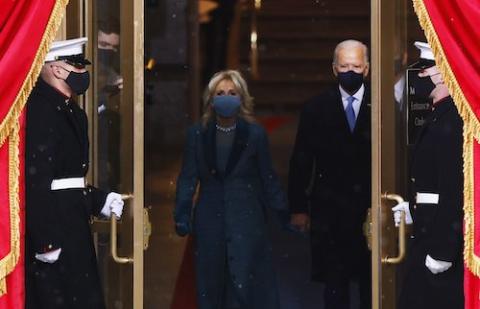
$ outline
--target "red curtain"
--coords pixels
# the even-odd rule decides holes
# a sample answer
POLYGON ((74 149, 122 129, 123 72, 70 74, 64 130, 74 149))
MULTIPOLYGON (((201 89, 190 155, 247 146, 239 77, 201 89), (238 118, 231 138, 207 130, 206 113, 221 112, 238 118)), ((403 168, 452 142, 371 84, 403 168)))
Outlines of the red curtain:
POLYGON ((465 308, 480 308, 480 190, 480 161, 480 90, 480 0, 413 0, 415 10, 419 18, 420 23, 433 50, 435 58, 464 122, 464 173, 465 177, 464 204, 464 229, 465 243, 464 250, 465 272, 465 308))
POLYGON ((0 257, 0 309, 15 309, 24 307, 24 270, 23 266, 24 204, 24 131, 25 125, 24 106, 39 74, 45 56, 60 24, 68 0, 0 0, 0 75, 3 79, 0 83, 0 257))

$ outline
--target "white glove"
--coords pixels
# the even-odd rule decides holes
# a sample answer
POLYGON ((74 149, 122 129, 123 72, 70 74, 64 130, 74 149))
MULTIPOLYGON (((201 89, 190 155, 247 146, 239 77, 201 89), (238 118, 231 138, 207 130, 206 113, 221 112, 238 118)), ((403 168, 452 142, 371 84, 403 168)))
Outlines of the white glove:
POLYGON ((397 227, 400 225, 402 212, 406 213, 405 214, 405 218, 406 224, 412 224, 413 222, 409 207, 409 202, 401 202, 392 208, 394 218, 395 226, 397 227))
POLYGON ((35 258, 40 261, 46 263, 52 264, 57 261, 60 255, 62 249, 60 248, 46 253, 39 254, 35 254, 35 258))
POLYGON ((122 214, 123 210, 124 203, 120 194, 114 192, 110 192, 107 196, 105 203, 100 213, 105 216, 110 218, 113 212, 117 218, 120 218, 122 214))
POLYGON ((444 272, 449 269, 452 265, 452 262, 442 261, 436 260, 431 257, 432 256, 427 255, 426 257, 425 264, 428 269, 434 274, 436 274, 444 272))
POLYGON ((123 211, 124 204, 123 200, 117 201, 119 200, 114 200, 111 205, 111 213, 115 215, 117 219, 120 219, 122 215, 123 211))

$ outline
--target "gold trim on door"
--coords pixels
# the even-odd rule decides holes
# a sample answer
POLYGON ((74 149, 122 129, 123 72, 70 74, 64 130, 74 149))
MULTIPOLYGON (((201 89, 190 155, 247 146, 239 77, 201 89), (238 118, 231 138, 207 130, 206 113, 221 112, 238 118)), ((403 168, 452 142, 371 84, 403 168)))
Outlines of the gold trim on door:
MULTIPOLYGON (((122 192, 129 192, 133 194, 122 197, 130 199, 125 204, 122 220, 100 220, 94 222, 93 230, 104 235, 110 231, 110 243, 108 255, 109 263, 108 267, 111 272, 113 268, 118 275, 119 281, 111 285, 113 298, 106 298, 107 308, 116 308, 119 304, 125 308, 142 309, 144 304, 143 293, 143 276, 144 268, 143 255, 145 238, 144 231, 150 229, 148 225, 144 227, 145 218, 144 211, 144 78, 144 6, 143 1, 128 0, 119 2, 120 35, 121 74, 124 79, 124 87, 121 93, 121 103, 119 112, 123 119, 121 130, 120 151, 122 158, 120 169, 120 176, 121 180, 118 190, 122 192), (110 267, 115 264, 113 259, 124 264, 110 267), (118 239, 118 255, 117 252, 117 235, 118 239)), ((95 93, 100 89, 95 89, 97 76, 93 63, 93 83, 86 97, 86 111, 90 122, 91 164, 89 179, 90 183, 96 183, 99 175, 97 167, 99 163, 97 142, 98 126, 98 114, 95 93)), ((88 37, 87 56, 93 60, 97 58, 97 29, 96 23, 100 17, 97 11, 97 2, 93 0, 70 0, 80 4, 81 14, 77 15, 79 19, 78 23, 88 37)))
POLYGON ((389 213, 382 212, 382 191, 397 192, 396 188, 397 166, 395 166, 396 158, 395 144, 396 140, 395 131, 395 106, 393 89, 394 81, 394 56, 395 18, 395 1, 389 0, 371 0, 371 57, 372 123, 372 240, 372 309, 395 309, 395 280, 390 280, 395 277, 395 268, 391 265, 382 264, 382 257, 388 252, 392 252, 396 248, 386 247, 396 243, 392 239, 393 232, 385 235, 383 228, 385 224, 390 224, 390 229, 393 222, 389 223, 389 213), (389 242, 384 241, 386 236, 390 236, 389 242))
POLYGON ((134 80, 133 99, 134 105, 133 109, 134 133, 133 141, 134 153, 133 158, 134 182, 133 191, 134 245, 134 254, 133 285, 134 289, 133 294, 134 309, 142 309, 144 302, 143 296, 144 288, 144 206, 144 1, 133 1, 132 9, 133 15, 132 26, 134 60, 133 71, 134 80))

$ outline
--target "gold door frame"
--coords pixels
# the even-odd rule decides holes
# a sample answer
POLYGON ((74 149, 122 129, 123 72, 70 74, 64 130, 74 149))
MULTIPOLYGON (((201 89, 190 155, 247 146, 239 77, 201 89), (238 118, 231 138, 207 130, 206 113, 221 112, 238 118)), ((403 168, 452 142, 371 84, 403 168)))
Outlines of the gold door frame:
POLYGON ((132 0, 133 17, 132 24, 133 48, 134 57, 133 70, 134 83, 133 92, 134 108, 133 106, 134 136, 134 158, 133 167, 134 173, 133 177, 134 181, 134 195, 133 204, 134 232, 133 256, 135 261, 134 266, 133 286, 134 308, 143 309, 144 275, 144 226, 147 222, 144 222, 144 1, 136 1, 132 0))
POLYGON ((385 193, 397 193, 399 173, 398 169, 403 167, 395 166, 397 153, 395 147, 396 137, 395 124, 395 106, 393 88, 394 83, 395 23, 395 1, 389 0, 371 0, 371 55, 372 113, 372 222, 372 309, 395 309, 395 280, 385 280, 385 278, 395 278, 395 266, 382 264, 382 258, 389 252, 395 252, 395 242, 391 243, 387 249, 382 243, 387 235, 381 228, 387 220, 393 221, 381 197, 385 193))
MULTIPOLYGON (((132 226, 131 237, 125 237, 132 240, 131 248, 134 252, 120 252, 133 257, 133 272, 132 281, 123 285, 133 289, 133 308, 138 309, 143 308, 144 236, 144 5, 143 1, 127 0, 121 2, 122 38, 123 45, 131 55, 125 75, 124 83, 130 83, 134 85, 124 94, 133 104, 128 115, 133 117, 133 126, 128 128, 131 130, 123 147, 131 147, 133 155, 131 166, 122 166, 123 177, 132 179, 133 183, 126 185, 133 191, 120 193, 133 193, 132 201, 126 203, 125 213, 130 212, 134 222, 126 225, 132 226)), ((93 25, 95 21, 94 14, 94 8, 95 0, 71 0, 67 8, 63 25, 57 37, 61 40, 85 35, 89 37, 86 49, 86 57, 94 59, 96 49, 94 45, 96 34, 93 25)), ((93 95, 96 89, 91 88, 79 103, 83 105, 91 124, 89 128, 89 137, 92 142, 90 149, 91 166, 88 177, 89 183, 95 183, 97 175, 97 151, 94 139, 97 135, 98 129, 96 125, 98 117, 93 95)), ((126 264, 121 267, 132 267, 132 265, 126 264)))

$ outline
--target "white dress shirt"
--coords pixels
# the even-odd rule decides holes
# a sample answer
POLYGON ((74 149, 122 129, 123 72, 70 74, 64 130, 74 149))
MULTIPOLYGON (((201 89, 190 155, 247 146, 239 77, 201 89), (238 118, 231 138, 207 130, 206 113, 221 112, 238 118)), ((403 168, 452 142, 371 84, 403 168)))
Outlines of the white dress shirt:
POLYGON ((362 84, 362 85, 357 92, 351 95, 347 92, 340 86, 339 87, 340 92, 342 100, 344 111, 346 110, 348 104, 348 100, 347 99, 351 96, 353 96, 355 99, 352 104, 355 113, 355 117, 358 118, 359 111, 362 103, 365 90, 364 84, 362 84))

